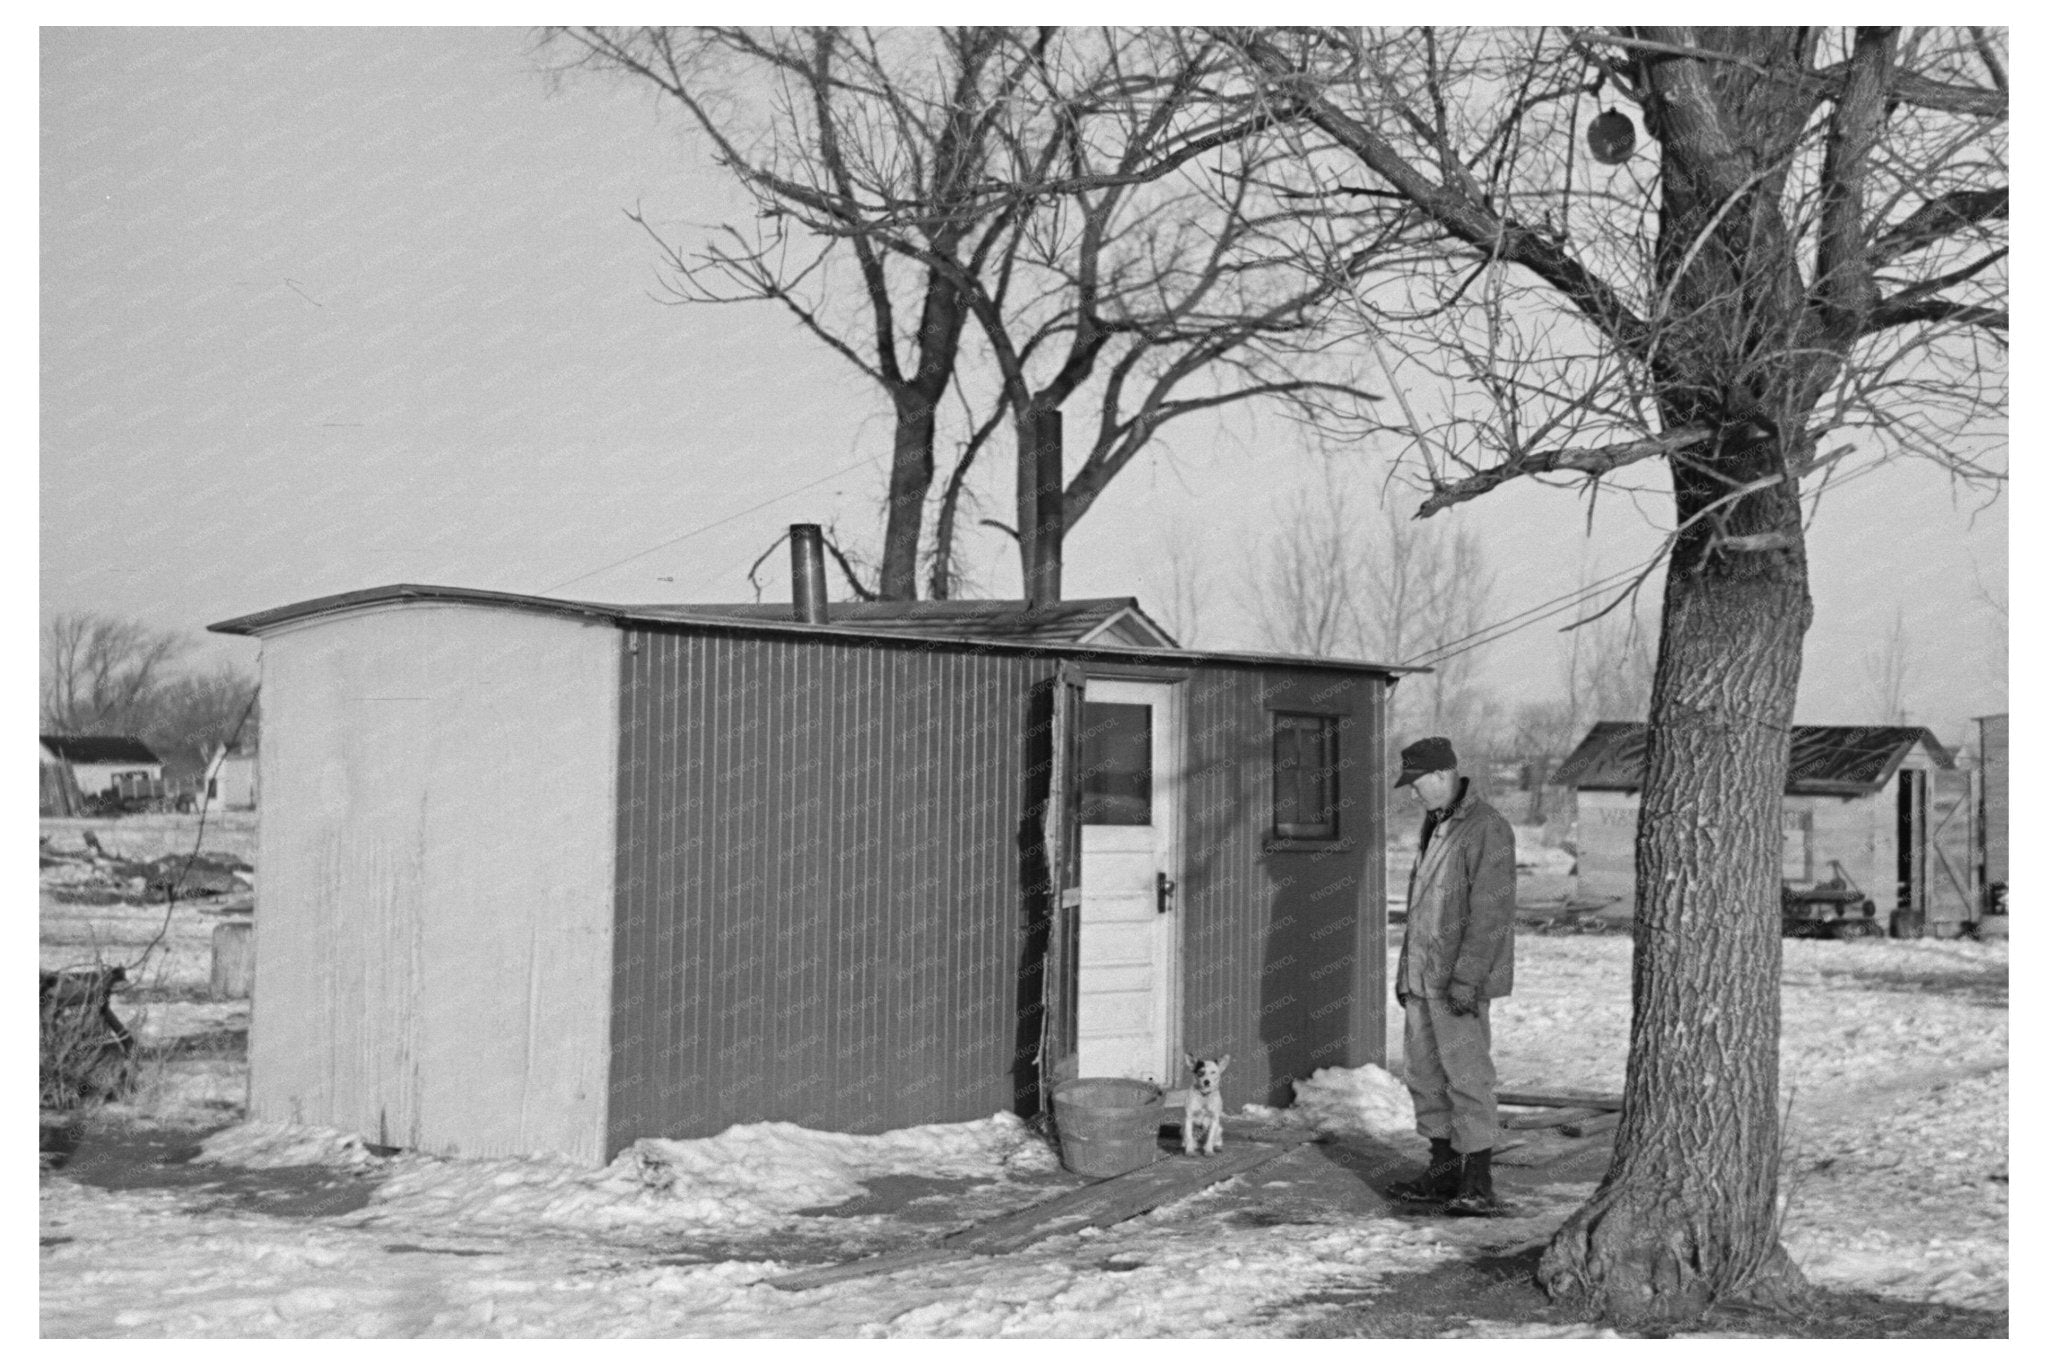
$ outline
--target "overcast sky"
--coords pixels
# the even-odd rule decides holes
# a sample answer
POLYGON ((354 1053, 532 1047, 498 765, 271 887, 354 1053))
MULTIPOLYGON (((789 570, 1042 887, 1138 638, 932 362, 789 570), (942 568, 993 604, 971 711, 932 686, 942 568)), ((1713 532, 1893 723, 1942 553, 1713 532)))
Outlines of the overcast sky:
MULTIPOLYGON (((855 534, 873 526, 890 430, 875 393, 845 364, 803 339, 773 307, 671 307, 655 301, 655 251, 622 210, 637 204, 662 224, 716 221, 737 201, 674 117, 637 90, 592 77, 549 86, 521 30, 44 30, 41 39, 41 612, 101 610, 180 629, 321 594, 404 580, 625 601, 747 601, 746 569, 791 520, 833 521, 855 534)), ((1958 740, 1968 717, 2007 708, 2000 619, 1985 598, 2005 599, 2007 503, 1952 486, 1932 467, 1899 463, 1856 478, 1824 499, 1811 541, 1815 606, 1799 719, 1842 724, 1871 721, 1865 657, 1901 610, 1912 649, 1907 701, 1913 717, 1958 740)), ((1123 474, 1067 541, 1067 595, 1159 595, 1167 544, 1193 544, 1212 575, 1199 644, 1250 647, 1256 628, 1229 585, 1293 493, 1317 478, 1309 442, 1278 416, 1245 414, 1183 431, 1123 474)), ((1480 530, 1500 579, 1492 613, 1501 619, 1572 589, 1585 562, 1611 572, 1649 554, 1663 513, 1607 497, 1591 523, 1572 492, 1513 485, 1454 513, 1480 530)), ((1490 649, 1485 674, 1510 700, 1539 695, 1556 679, 1554 621, 1490 649)), ((1016 569, 980 542, 992 593, 1016 595, 1016 569)), ((212 638, 212 653, 254 663, 254 643, 212 638)), ((780 596, 788 579, 778 553, 764 580, 780 596)))

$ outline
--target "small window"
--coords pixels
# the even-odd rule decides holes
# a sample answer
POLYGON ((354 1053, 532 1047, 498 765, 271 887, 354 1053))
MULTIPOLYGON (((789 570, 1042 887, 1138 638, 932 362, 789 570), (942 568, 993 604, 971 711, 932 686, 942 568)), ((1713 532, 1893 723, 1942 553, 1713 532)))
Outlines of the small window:
POLYGON ((1152 824, 1152 707, 1141 704, 1087 702, 1083 704, 1080 768, 1080 817, 1083 824, 1141 826, 1152 824))
POLYGON ((1273 831, 1280 838, 1331 840, 1338 838, 1337 813, 1337 717, 1275 712, 1273 756, 1273 831))

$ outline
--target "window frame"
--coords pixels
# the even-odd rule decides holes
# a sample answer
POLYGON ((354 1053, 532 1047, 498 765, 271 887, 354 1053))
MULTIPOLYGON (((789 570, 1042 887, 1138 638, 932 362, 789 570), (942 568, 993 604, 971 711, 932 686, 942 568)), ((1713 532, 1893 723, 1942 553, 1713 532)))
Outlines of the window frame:
MULTIPOLYGON (((1329 712, 1274 708, 1269 711, 1270 724, 1268 804, 1267 840, 1274 846, 1326 848, 1343 843, 1340 742, 1345 716, 1329 712), (1322 809, 1328 819, 1319 822, 1281 821, 1281 792, 1282 768, 1279 748, 1283 733, 1303 728, 1290 722, 1315 722, 1322 732, 1325 749, 1325 771, 1322 809)), ((1292 772, 1298 782, 1301 766, 1298 761, 1292 772)))

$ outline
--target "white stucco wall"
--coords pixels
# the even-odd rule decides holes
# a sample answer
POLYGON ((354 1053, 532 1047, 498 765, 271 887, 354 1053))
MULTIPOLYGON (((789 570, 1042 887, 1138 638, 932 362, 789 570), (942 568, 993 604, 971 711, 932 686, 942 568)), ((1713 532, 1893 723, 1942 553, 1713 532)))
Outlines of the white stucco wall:
POLYGON ((88 762, 72 764, 72 772, 81 792, 88 795, 95 795, 116 787, 118 775, 126 773, 144 773, 152 779, 161 779, 163 765, 159 762, 126 761, 102 763, 88 762))
POLYGON ((619 635, 610 625, 475 606, 407 603, 291 626, 265 635, 262 666, 264 709, 251 1061, 251 1116, 341 1127, 373 1140, 447 1155, 549 1153, 602 1160, 611 973, 619 635))
POLYGON ((204 781, 211 785, 210 801, 217 809, 253 810, 257 803, 256 760, 248 755, 216 755, 204 774, 204 781))

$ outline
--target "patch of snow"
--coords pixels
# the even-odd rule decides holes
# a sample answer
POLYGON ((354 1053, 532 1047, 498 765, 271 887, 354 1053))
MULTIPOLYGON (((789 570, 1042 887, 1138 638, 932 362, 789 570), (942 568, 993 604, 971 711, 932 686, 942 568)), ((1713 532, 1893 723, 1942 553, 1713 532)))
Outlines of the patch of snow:
POLYGON ((1246 1105, 1244 1112, 1250 1116, 1308 1126, 1321 1133, 1357 1133, 1380 1136, 1406 1136, 1414 1132, 1415 1117, 1411 1095, 1404 1083, 1379 1067, 1369 1064, 1354 1068, 1322 1068, 1307 1079, 1293 1081, 1294 1101, 1285 1111, 1262 1106, 1246 1105))
POLYGON ((1446 1339, 1618 1339, 1620 1334, 1613 1329, 1586 1323, 1553 1324, 1504 1322, 1484 1319, 1470 1319, 1462 1325, 1439 1334, 1446 1339))
POLYGON ((91 863, 83 862, 60 862, 40 868, 40 884, 50 887, 64 887, 86 885, 115 885, 119 879, 91 863))
POLYGON ((737 1125, 714 1137, 691 1140, 642 1139, 601 1170, 554 1157, 445 1159, 408 1152, 378 1158, 358 1134, 259 1121, 215 1133, 202 1146, 201 1161, 258 1168, 315 1165, 387 1171, 372 1204, 456 1225, 543 1225, 594 1232, 635 1226, 673 1233, 767 1229, 783 1225, 800 1210, 833 1206, 862 1195, 865 1180, 889 1174, 996 1179, 1057 1168, 1057 1157, 1017 1116, 1002 1112, 987 1119, 863 1135, 816 1131, 782 1122, 737 1125))
POLYGON ((279 1122, 253 1121, 226 1128, 205 1138, 194 1161, 200 1164, 227 1164, 260 1170, 292 1166, 333 1166, 359 1170, 375 1167, 385 1160, 372 1153, 361 1135, 328 1128, 279 1122))

